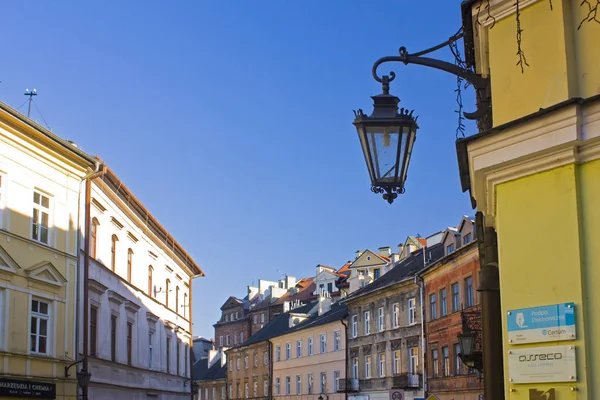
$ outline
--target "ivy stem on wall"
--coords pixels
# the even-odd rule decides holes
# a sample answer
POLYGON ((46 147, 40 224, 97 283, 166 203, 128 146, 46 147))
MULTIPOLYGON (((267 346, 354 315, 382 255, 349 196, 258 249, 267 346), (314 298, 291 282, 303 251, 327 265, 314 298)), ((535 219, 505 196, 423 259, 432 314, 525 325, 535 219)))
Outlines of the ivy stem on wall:
POLYGON ((516 0, 516 19, 517 29, 516 33, 517 47, 518 50, 516 55, 520 58, 516 65, 520 66, 522 74, 524 72, 524 67, 529 65, 527 62, 525 54, 522 49, 522 35, 523 29, 521 29, 521 23, 520 18, 521 14, 520 5, 520 0, 516 0))

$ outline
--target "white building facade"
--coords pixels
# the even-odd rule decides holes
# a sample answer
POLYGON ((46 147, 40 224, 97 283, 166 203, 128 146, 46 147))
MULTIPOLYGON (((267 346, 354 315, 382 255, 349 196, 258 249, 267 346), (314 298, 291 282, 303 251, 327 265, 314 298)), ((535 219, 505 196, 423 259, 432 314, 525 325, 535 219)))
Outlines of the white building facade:
MULTIPOLYGON (((205 275, 197 264, 117 178, 111 170, 105 167, 103 174, 92 181, 90 214, 89 317, 89 371, 92 375, 88 393, 89 400, 189 399, 191 390, 192 308, 192 278, 205 275)), ((83 354, 83 340, 79 339, 79 353, 83 354)), ((83 302, 79 301, 79 310, 83 313, 83 302)), ((83 293, 83 282, 80 282, 80 293, 83 293)), ((83 333, 83 321, 78 327, 83 333)), ((82 251, 82 266, 85 255, 82 251)))

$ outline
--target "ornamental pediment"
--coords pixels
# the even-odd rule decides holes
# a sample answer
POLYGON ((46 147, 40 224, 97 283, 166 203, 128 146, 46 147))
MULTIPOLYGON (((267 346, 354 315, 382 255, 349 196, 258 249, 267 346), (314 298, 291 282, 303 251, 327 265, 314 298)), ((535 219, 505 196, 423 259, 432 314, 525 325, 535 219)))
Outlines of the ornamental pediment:
POLYGON ((43 261, 30 267, 25 270, 26 273, 29 278, 45 284, 61 287, 67 282, 67 280, 50 261, 43 261))

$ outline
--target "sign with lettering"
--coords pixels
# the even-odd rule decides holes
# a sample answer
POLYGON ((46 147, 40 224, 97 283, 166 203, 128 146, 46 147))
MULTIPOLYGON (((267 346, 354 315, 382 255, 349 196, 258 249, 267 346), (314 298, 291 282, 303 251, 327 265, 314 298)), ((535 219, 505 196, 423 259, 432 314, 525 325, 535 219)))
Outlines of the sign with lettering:
POLYGON ((510 310, 507 315, 508 338, 510 343, 515 344, 520 344, 542 342, 568 340, 572 340, 576 339, 574 303, 564 303, 539 307, 510 310))
POLYGON ((56 385, 52 383, 28 381, 8 379, 0 378, 0 397, 20 397, 29 398, 52 399, 56 399, 56 385))
POLYGON ((403 400, 403 395, 402 391, 394 389, 391 389, 389 395, 390 400, 403 400))
POLYGON ((511 383, 539 383, 562 382, 577 382, 576 369, 576 363, 575 350, 574 346, 549 346, 547 347, 523 348, 512 349, 508 353, 508 370, 509 378, 511 383))

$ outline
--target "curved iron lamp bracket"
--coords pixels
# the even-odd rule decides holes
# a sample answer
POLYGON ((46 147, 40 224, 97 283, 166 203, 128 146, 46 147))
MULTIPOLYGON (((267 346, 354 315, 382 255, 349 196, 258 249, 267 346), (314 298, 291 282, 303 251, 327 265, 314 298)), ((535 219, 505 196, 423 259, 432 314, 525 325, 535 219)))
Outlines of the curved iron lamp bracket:
POLYGON ((477 92, 477 111, 470 113, 464 112, 465 119, 478 120, 484 118, 491 110, 491 99, 490 80, 457 65, 448 62, 427 57, 421 56, 444 47, 463 36, 459 33, 446 42, 423 51, 413 54, 409 54, 404 46, 400 48, 398 56, 389 56, 383 57, 376 61, 372 68, 372 75, 375 80, 385 85, 394 80, 396 75, 393 71, 389 73, 389 78, 385 77, 381 78, 377 73, 377 70, 380 65, 387 62, 401 62, 406 65, 411 64, 421 65, 441 70, 462 78, 472 84, 477 92))
POLYGON ((70 377, 69 371, 72 366, 73 368, 73 366, 83 362, 83 359, 79 360, 78 360, 66 366, 64 366, 64 377, 66 378, 70 377))

